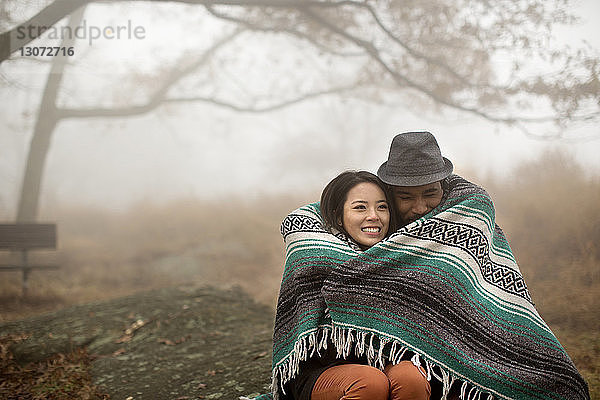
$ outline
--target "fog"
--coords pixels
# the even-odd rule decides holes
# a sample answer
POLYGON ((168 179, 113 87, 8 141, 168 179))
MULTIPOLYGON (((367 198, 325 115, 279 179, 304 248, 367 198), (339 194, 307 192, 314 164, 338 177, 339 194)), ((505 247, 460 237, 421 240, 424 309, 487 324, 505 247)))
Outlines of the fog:
MULTIPOLYGON (((237 287, 275 311, 285 253, 279 226, 286 213, 318 198, 325 184, 346 168, 375 171, 387 158, 392 137, 404 131, 429 130, 436 136, 444 156, 452 160, 456 173, 485 187, 493 199, 496 221, 504 231, 539 312, 590 385, 591 398, 600 398, 600 156, 600 2, 596 0, 537 0, 492 2, 443 0, 281 2, 277 0, 245 1, 113 1, 1 0, 0 13, 0 222, 56 222, 57 247, 27 252, 29 265, 54 265, 60 268, 32 272, 26 292, 20 271, 5 272, 0 281, 0 323, 16 321, 14 334, 0 338, 0 362, 9 367, 19 361, 9 349, 10 340, 21 340, 29 330, 18 328, 23 318, 79 304, 104 301, 154 289, 212 287, 223 290, 237 287), (58 4, 64 17, 35 41, 24 24, 39 11, 58 4), (63 48, 67 56, 27 56, 45 46, 63 48), (70 23, 86 35, 66 37, 70 23), (565 26, 570 11, 581 19, 565 26), (67 9, 75 4, 87 4, 81 10, 67 9)), ((72 386, 63 379, 49 387, 41 380, 38 367, 24 366, 10 378, 23 386, 25 374, 36 388, 72 386)), ((52 364, 52 371, 90 371, 91 362, 80 367, 61 355, 68 369, 52 364)), ((26 253, 0 251, 0 265, 12 265, 26 253)), ((141 321, 137 310, 131 309, 125 329, 141 321)), ((131 352, 127 344, 112 355, 131 352)), ((194 324, 194 340, 201 340, 194 324)))
MULTIPOLYGON (((436 135, 444 155, 453 161, 459 174, 479 177, 507 175, 519 162, 534 159, 547 150, 559 148, 572 155, 588 171, 600 173, 600 131, 597 122, 583 121, 569 125, 563 131, 564 139, 544 140, 537 137, 546 135, 547 125, 530 125, 527 133, 514 126, 489 121, 471 114, 423 103, 409 92, 401 100, 389 102, 339 95, 321 96, 271 112, 238 112, 212 104, 179 102, 165 104, 145 114, 128 117, 61 119, 53 134, 41 185, 40 210, 63 204, 84 204, 122 211, 144 200, 159 203, 179 198, 224 199, 231 197, 254 199, 264 194, 300 194, 316 197, 327 181, 344 169, 363 169, 374 171, 385 160, 392 137, 402 131, 429 130, 436 135)), ((83 66, 64 78, 59 104, 82 108, 108 104, 135 103, 147 94, 143 88, 154 76, 148 72, 177 61, 178 54, 200 46, 205 48, 216 35, 216 26, 195 23, 199 17, 187 12, 177 25, 148 11, 143 4, 121 6, 90 6, 85 16, 88 26, 106 21, 115 24, 134 23, 144 27, 144 40, 97 40, 92 46, 82 43, 77 44, 91 55, 82 62, 83 66), (120 91, 114 89, 133 66, 137 67, 139 88, 125 81, 120 91)), ((0 216, 6 220, 14 219, 30 142, 47 73, 47 66, 17 61, 4 62, 0 68, 4 83, 0 90, 2 124, 0 128, 0 216)), ((292 70, 306 71, 307 80, 336 79, 352 72, 352 65, 323 66, 316 57, 299 59, 295 48, 276 38, 271 41, 241 41, 219 65, 211 66, 207 80, 218 79, 221 74, 230 74, 227 83, 212 89, 237 100, 250 88, 267 100, 271 89, 287 86, 292 70), (225 61, 237 53, 249 59, 231 70, 225 61), (280 57, 268 70, 262 63, 270 57, 280 57)), ((600 15, 600 4, 593 0, 575 3, 582 20, 576 27, 554 31, 560 42, 577 47, 585 40, 597 52, 600 47, 600 28, 590 16, 600 15)), ((181 18, 178 6, 166 5, 161 10, 181 18)), ((498 58, 495 68, 501 76, 504 61, 498 58)), ((183 93, 193 93, 194 85, 180 86, 183 93)))
MULTIPOLYGON (((401 131, 427 129, 436 135, 444 154, 454 162, 458 173, 480 176, 488 174, 504 175, 521 160, 532 159, 546 148, 561 148, 576 155, 582 164, 598 172, 600 166, 597 155, 600 148, 598 140, 569 143, 549 143, 524 137, 522 133, 505 127, 496 127, 476 121, 451 121, 445 126, 432 119, 426 120, 390 109, 378 110, 367 104, 338 104, 332 100, 324 109, 316 107, 300 107, 273 115, 255 116, 236 116, 231 113, 194 107, 181 108, 173 120, 150 116, 124 121, 107 123, 103 121, 78 123, 68 122, 61 125, 52 143, 43 184, 42 205, 49 203, 82 203, 122 210, 141 200, 159 202, 180 197, 214 198, 233 195, 253 198, 264 193, 317 192, 330 179, 343 169, 363 169, 374 171, 386 159, 392 137, 401 131), (213 120, 192 117, 204 113, 212 113, 213 120), (314 117, 304 122, 298 112, 314 117)), ((2 209, 10 217, 14 212, 27 150, 27 134, 3 139, 2 149, 9 149, 2 158, 2 209)))

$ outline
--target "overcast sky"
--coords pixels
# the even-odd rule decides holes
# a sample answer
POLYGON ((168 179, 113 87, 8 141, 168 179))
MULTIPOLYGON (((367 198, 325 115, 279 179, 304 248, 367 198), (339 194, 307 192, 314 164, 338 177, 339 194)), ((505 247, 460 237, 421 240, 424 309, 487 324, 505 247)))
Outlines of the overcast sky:
MULTIPOLYGON (((386 158, 391 140, 396 133, 413 130, 429 130, 435 134, 445 155, 453 161, 458 172, 467 175, 475 171, 480 177, 492 173, 502 176, 520 161, 534 158, 546 149, 559 147, 572 154, 587 168, 600 174, 600 127, 596 124, 583 124, 571 129, 566 136, 591 137, 587 140, 550 142, 532 139, 516 129, 489 123, 468 115, 449 112, 437 116, 433 113, 412 113, 400 107, 378 106, 358 100, 342 101, 336 98, 323 98, 317 102, 301 104, 279 112, 259 115, 239 114, 206 105, 173 105, 141 117, 107 120, 63 121, 55 132, 48 158, 42 192, 42 205, 60 203, 85 203, 122 210, 141 200, 163 201, 183 196, 207 198, 235 195, 254 197, 262 193, 292 193, 296 191, 318 191, 335 175, 345 169, 366 169, 374 172, 386 158)), ((13 217, 34 119, 23 112, 38 101, 39 90, 2 91, 0 101, 6 105, 1 115, 4 120, 0 129, 0 217, 13 217)), ((600 49, 600 26, 589 17, 600 15, 600 2, 596 0, 580 0, 578 11, 584 20, 578 28, 560 33, 566 43, 577 45, 585 38, 596 50, 600 49)), ((148 35, 168 35, 170 30, 179 28, 161 25, 156 21, 147 21, 148 35)), ((26 81, 40 88, 42 77, 29 76, 26 81)), ((85 78, 93 82, 103 82, 96 74, 85 78)), ((141 51, 128 41, 129 51, 141 51)))

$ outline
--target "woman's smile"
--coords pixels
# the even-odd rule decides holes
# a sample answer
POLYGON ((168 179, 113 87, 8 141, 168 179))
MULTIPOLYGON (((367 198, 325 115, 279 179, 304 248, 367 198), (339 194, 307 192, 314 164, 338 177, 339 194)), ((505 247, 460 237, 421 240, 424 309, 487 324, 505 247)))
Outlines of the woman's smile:
POLYGON ((360 229, 363 230, 361 231, 371 234, 377 234, 382 231, 380 227, 364 227, 360 229))

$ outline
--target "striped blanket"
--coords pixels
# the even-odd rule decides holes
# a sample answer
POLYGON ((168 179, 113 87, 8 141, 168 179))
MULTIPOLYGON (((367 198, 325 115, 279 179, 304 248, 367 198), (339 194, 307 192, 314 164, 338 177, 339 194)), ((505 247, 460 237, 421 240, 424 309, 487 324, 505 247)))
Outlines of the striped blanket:
POLYGON ((505 236, 496 224, 493 204, 484 190, 453 174, 447 179, 444 200, 433 212, 401 229, 386 240, 362 252, 341 234, 335 235, 325 232, 317 203, 300 208, 286 217, 281 228, 286 245, 286 257, 275 322, 273 357, 273 398, 286 400, 285 384, 297 375, 302 361, 315 356, 330 343, 334 344, 339 357, 346 357, 351 353, 367 358, 369 364, 381 368, 388 363, 395 363, 410 352, 414 364, 422 366, 430 379, 438 380, 443 388, 443 400, 451 387, 458 387, 461 399, 560 399, 567 400, 590 399, 587 386, 567 354, 536 310, 505 236))

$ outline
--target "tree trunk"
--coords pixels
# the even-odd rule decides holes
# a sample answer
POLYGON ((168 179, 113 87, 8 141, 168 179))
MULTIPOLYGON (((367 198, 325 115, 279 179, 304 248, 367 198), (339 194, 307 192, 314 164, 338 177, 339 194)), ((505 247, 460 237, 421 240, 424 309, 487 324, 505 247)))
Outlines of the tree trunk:
MULTIPOLYGON (((52 134, 60 119, 57 110, 56 102, 64 71, 68 60, 67 56, 53 58, 53 62, 44 91, 29 149, 28 157, 23 178, 16 219, 17 223, 34 222, 37 218, 42 179, 47 155, 50 148, 52 134)), ((68 24, 72 27, 78 26, 83 18, 85 7, 82 7, 71 16, 68 24)), ((62 40, 61 47, 73 47, 75 38, 68 37, 62 40)))
MULTIPOLYGON (((41 185, 46 158, 50 147, 52 134, 58 122, 55 111, 46 109, 40 112, 29 148, 29 152, 25 171, 22 184, 16 221, 19 223, 30 222, 34 222, 37 217, 41 185)), ((44 106, 42 102, 42 110, 44 106)))

